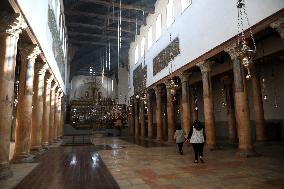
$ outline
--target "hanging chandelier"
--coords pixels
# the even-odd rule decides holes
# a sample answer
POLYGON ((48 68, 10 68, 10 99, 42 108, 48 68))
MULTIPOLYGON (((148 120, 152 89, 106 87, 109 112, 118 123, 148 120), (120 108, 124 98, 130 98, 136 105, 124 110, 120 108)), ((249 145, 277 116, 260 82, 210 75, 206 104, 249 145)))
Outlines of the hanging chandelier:
MULTIPOLYGON (((180 85, 176 84, 173 78, 172 61, 173 63, 174 55, 173 50, 171 47, 170 50, 169 55, 170 59, 170 67, 169 72, 170 78, 168 82, 169 87, 171 95, 175 95, 176 93, 176 91, 179 86, 180 85)), ((171 43, 171 33, 170 35, 170 45, 171 43)))
POLYGON ((245 0, 237 0, 238 16, 238 33, 236 50, 238 58, 240 59, 242 64, 247 70, 247 72, 246 79, 250 79, 251 77, 250 69, 253 63, 253 59, 256 53, 256 46, 255 41, 248 18, 247 12, 246 11, 245 0), (248 27, 250 34, 250 35, 249 39, 246 39, 244 31, 246 26, 248 27), (248 44, 247 40, 252 41, 253 45, 252 49, 248 44))

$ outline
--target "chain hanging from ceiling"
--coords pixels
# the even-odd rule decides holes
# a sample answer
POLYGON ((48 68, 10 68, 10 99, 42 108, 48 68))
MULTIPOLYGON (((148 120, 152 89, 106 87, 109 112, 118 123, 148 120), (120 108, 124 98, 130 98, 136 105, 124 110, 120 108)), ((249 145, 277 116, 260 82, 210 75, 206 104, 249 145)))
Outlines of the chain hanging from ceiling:
POLYGON ((238 30, 237 45, 236 50, 238 57, 241 61, 242 64, 247 70, 246 80, 251 78, 250 67, 251 67, 253 63, 253 59, 256 53, 256 46, 254 37, 252 32, 247 13, 246 9, 245 0, 237 0, 238 16, 238 26, 237 24, 238 30), (246 39, 245 33, 245 29, 247 26, 250 33, 250 35, 249 39, 246 39), (251 48, 248 44, 247 40, 253 42, 253 48, 251 48))

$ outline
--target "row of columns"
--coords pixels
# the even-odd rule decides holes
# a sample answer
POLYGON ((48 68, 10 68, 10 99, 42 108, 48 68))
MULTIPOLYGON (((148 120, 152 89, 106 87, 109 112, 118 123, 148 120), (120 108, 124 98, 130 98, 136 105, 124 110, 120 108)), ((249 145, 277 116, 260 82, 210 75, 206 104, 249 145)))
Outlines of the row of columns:
POLYGON ((0 53, 0 115, 0 179, 10 177, 12 174, 9 164, 10 142, 12 119, 12 114, 14 103, 14 93, 15 71, 17 49, 20 48, 21 58, 21 66, 19 81, 19 88, 18 101, 16 113, 15 146, 14 154, 12 160, 14 162, 25 162, 30 161, 32 156, 29 151, 38 151, 46 147, 59 139, 63 133, 63 113, 61 110, 61 103, 63 99, 63 91, 59 88, 46 63, 42 62, 36 61, 41 52, 38 46, 33 44, 23 43, 18 44, 19 35, 27 26, 22 16, 18 14, 12 14, 1 11, 0 20, 0 44, 1 48, 0 53))
MULTIPOLYGON (((247 87, 243 67, 240 62, 235 53, 234 47, 225 50, 230 55, 233 65, 233 79, 227 76, 226 76, 221 79, 225 89, 227 105, 227 113, 228 139, 230 143, 236 143, 237 139, 239 143, 239 149, 246 154, 247 154, 253 151, 251 132, 251 127, 248 102, 247 87)), ((216 147, 214 107, 211 77, 212 70, 211 68, 214 62, 208 61, 203 61, 197 65, 201 71, 203 90, 204 114, 206 137, 207 135, 206 144, 208 148, 213 149, 216 147)), ((186 72, 180 75, 181 81, 181 98, 182 126, 186 133, 189 133, 190 126, 193 120, 197 119, 196 112, 191 102, 192 100, 192 96, 189 90, 189 80, 190 74, 186 72)), ((256 128, 256 141, 262 141, 266 140, 264 126, 264 116, 259 77, 256 71, 253 71, 252 86, 256 128)), ((135 136, 145 137, 144 105, 142 99, 138 107, 139 99, 135 99, 134 110, 132 109, 133 116, 130 117, 130 123, 134 123, 135 129, 131 128, 135 132, 135 136), (139 136, 139 129, 141 133, 139 136)), ((168 142, 172 142, 175 129, 174 107, 171 92, 168 83, 166 83, 167 103, 167 115, 168 137, 168 142)), ((153 88, 156 96, 156 115, 157 131, 156 140, 162 140, 162 99, 161 95, 162 87, 160 85, 153 88)), ((153 138, 153 106, 149 93, 147 98, 148 138, 153 138)))
MULTIPOLYGON (((220 79, 224 87, 225 97, 227 109, 228 143, 235 144, 238 140, 238 146, 242 155, 248 156, 253 152, 253 148, 251 132, 252 132, 251 126, 248 100, 247 83, 244 73, 244 69, 236 53, 235 47, 233 46, 223 50, 230 56, 233 67, 233 77, 225 76, 220 79)), ((210 148, 214 149, 216 147, 214 107, 211 77, 212 71, 211 66, 215 63, 207 60, 197 64, 201 71, 203 90, 204 114, 206 137, 207 135, 206 145, 210 148)), ((251 88, 253 96, 253 108, 255 117, 256 135, 256 142, 263 142, 267 140, 265 126, 264 113, 259 74, 256 67, 252 67, 251 88)), ((189 81, 190 73, 186 72, 179 75, 181 82, 181 121, 184 131, 188 134, 191 123, 198 118, 198 113, 195 107, 195 97, 190 93, 189 86, 189 81)), ((138 110, 139 112, 138 105, 139 99, 135 99, 135 101, 130 108, 130 115, 129 120, 130 126, 130 130, 137 138, 139 135, 138 127, 142 127, 140 136, 144 137, 145 132, 144 113, 144 106, 142 103, 143 108, 140 108, 140 119, 141 125, 139 125, 138 110)), ((162 140, 162 131, 163 127, 162 118, 162 85, 158 85, 153 87, 156 98, 156 120, 157 128, 156 140, 162 140)), ((172 143, 173 133, 175 128, 174 111, 174 107, 171 92, 168 84, 166 81, 167 99, 167 114, 168 136, 168 141, 172 143)), ((151 99, 151 92, 147 96, 147 102, 148 138, 153 139, 153 103, 151 99)), ((282 17, 269 25, 279 33, 282 40, 284 41, 284 18, 282 17)))

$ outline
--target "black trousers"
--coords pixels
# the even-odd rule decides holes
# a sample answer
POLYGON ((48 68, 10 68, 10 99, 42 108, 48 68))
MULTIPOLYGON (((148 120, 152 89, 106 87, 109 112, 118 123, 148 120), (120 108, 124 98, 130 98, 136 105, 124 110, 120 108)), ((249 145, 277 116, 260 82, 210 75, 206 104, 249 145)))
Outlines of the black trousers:
POLYGON ((199 155, 201 157, 203 157, 203 151, 204 143, 192 143, 193 148, 194 150, 195 156, 195 160, 198 160, 199 155))
POLYGON ((182 150, 183 146, 183 142, 181 143, 177 143, 177 144, 180 152, 184 151, 182 150))

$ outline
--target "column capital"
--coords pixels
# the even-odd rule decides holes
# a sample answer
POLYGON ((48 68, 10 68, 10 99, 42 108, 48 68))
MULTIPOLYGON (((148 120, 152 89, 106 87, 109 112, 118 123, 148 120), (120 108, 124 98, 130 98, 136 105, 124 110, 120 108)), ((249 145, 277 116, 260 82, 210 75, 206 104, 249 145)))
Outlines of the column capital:
POLYGON ((35 74, 42 75, 44 75, 47 70, 48 66, 48 64, 44 62, 36 62, 35 67, 35 74))
POLYGON ((12 35, 17 36, 15 37, 19 38, 19 34, 23 31, 21 30, 27 28, 27 25, 22 15, 18 13, 14 13, 2 12, 0 14, 0 33, 4 32, 9 34, 12 35))
POLYGON ((51 90, 56 92, 56 87, 57 89, 58 83, 57 82, 53 80, 51 84, 51 90))
POLYGON ((201 72, 201 73, 208 72, 212 71, 211 70, 211 66, 213 63, 213 61, 209 61, 207 60, 205 61, 200 62, 196 65, 200 68, 201 72))
POLYGON ((24 59, 27 59, 32 61, 35 62, 35 60, 37 57, 41 52, 41 51, 37 45, 26 43, 20 43, 19 45, 19 49, 20 49, 22 56, 23 54, 24 59))
POLYGON ((161 85, 157 85, 153 87, 154 90, 156 95, 159 94, 161 94, 162 88, 162 86, 161 85))
POLYGON ((178 76, 180 77, 181 81, 181 83, 186 82, 188 82, 189 78, 192 74, 192 72, 184 72, 179 75, 178 76))
POLYGON ((274 29, 278 32, 281 37, 282 40, 284 40, 284 17, 282 17, 280 18, 274 22, 270 24, 270 27, 274 29))
POLYGON ((236 45, 234 44, 232 44, 232 45, 228 47, 225 49, 224 50, 227 54, 228 52, 229 57, 230 55, 231 60, 236 60, 238 56, 236 49, 236 45))

